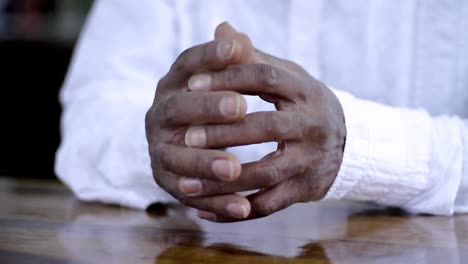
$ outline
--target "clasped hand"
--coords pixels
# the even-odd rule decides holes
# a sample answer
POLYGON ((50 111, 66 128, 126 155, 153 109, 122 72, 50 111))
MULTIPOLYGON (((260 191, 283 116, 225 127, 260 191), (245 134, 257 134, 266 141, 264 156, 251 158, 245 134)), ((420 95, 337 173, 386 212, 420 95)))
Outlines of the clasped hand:
POLYGON ((247 35, 236 32, 227 22, 216 27, 215 40, 188 49, 181 53, 165 76, 159 81, 154 101, 146 116, 146 130, 154 178, 158 185, 187 206, 197 208, 199 217, 212 221, 225 222, 244 220, 266 216, 296 203, 318 200, 324 196, 336 177, 342 160, 344 141, 346 134, 343 111, 338 100, 331 90, 310 75, 297 64, 271 56, 255 49, 247 35), (223 150, 228 147, 260 143, 278 142, 277 150, 257 161, 241 164, 236 156, 223 150), (247 106, 242 94, 258 96, 264 100, 275 105, 277 111, 246 113, 247 106), (259 190, 245 197, 238 192, 259 190))

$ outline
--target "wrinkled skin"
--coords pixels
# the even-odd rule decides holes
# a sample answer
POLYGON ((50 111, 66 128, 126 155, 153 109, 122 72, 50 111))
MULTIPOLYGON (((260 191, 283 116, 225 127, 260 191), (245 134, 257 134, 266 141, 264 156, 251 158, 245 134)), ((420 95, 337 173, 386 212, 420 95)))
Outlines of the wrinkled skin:
POLYGON ((154 177, 158 185, 184 204, 198 209, 200 217, 208 220, 222 222, 238 221, 266 216, 299 202, 307 202, 323 198, 336 177, 341 164, 346 133, 343 110, 338 100, 331 90, 311 76, 297 64, 268 55, 255 49, 246 35, 237 32, 226 22, 216 28, 215 40, 186 50, 176 60, 168 73, 159 81, 154 102, 146 117, 146 128, 154 177), (252 144, 263 142, 278 142, 278 149, 258 161, 243 164, 233 155, 223 150, 227 147, 252 144), (277 111, 246 114, 246 103, 241 94, 260 96, 264 100, 274 104, 277 111), (245 197, 237 193, 250 190, 260 190, 245 197))

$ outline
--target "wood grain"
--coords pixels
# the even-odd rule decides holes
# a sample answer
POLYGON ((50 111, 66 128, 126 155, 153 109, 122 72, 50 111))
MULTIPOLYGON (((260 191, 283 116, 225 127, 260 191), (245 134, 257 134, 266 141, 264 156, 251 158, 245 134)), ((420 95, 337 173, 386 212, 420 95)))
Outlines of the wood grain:
POLYGON ((458 215, 451 217, 411 216, 397 209, 385 209, 374 205, 346 203, 311 203, 297 205, 266 218, 241 223, 221 224, 207 222, 197 218, 194 211, 179 205, 165 206, 154 206, 147 212, 93 203, 79 202, 61 183, 50 181, 16 180, 0 177, 0 263, 270 263, 464 263, 468 263, 468 215, 458 215))

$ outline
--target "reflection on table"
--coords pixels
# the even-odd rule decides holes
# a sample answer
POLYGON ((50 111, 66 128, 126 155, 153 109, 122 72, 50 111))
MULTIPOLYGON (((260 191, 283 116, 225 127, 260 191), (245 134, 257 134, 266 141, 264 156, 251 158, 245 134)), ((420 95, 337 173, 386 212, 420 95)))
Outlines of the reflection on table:
POLYGON ((468 263, 468 214, 451 217, 411 216, 399 210, 381 208, 373 205, 346 203, 316 203, 300 204, 266 218, 245 222, 226 224, 211 223, 197 218, 194 210, 178 205, 155 205, 147 212, 77 201, 67 189, 58 183, 2 179, 0 185, 0 263, 100 263, 104 262, 113 263, 377 263, 468 263))

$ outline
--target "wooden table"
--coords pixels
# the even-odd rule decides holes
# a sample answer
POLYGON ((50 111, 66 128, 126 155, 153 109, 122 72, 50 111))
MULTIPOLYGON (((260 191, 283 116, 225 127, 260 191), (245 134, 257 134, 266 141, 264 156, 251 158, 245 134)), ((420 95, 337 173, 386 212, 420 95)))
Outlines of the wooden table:
POLYGON ((445 263, 468 263, 468 214, 451 217, 409 216, 396 209, 384 209, 371 205, 344 203, 313 203, 297 205, 266 218, 253 221, 230 224, 211 223, 197 219, 194 211, 181 206, 159 207, 147 212, 97 204, 78 202, 67 189, 57 182, 50 182, 0 178, 0 263, 270 263, 445 263))

